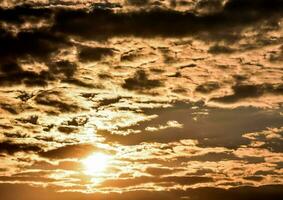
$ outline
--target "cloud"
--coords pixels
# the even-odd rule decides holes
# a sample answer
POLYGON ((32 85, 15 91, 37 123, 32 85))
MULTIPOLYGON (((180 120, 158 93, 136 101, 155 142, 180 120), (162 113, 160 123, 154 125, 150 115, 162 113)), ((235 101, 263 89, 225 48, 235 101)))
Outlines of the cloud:
POLYGON ((100 133, 108 140, 112 142, 118 142, 125 145, 132 145, 139 144, 143 142, 156 142, 165 143, 182 140, 183 139, 197 139, 202 147, 213 147, 218 146, 232 148, 247 144, 249 141, 241 136, 245 133, 264 129, 267 127, 277 127, 281 125, 282 116, 276 111, 272 111, 268 114, 264 113, 260 109, 248 107, 247 108, 225 109, 207 109, 209 108, 200 104, 193 104, 182 102, 177 102, 170 107, 148 109, 144 109, 144 113, 148 115, 156 115, 158 116, 150 120, 144 121, 134 125, 121 128, 120 131, 135 130, 140 130, 141 132, 137 134, 123 135, 117 135, 114 133, 108 132, 100 133), (174 134, 172 134, 172 129, 161 129, 153 133, 145 129, 148 127, 153 127, 157 124, 165 124, 170 120, 178 121, 178 123, 183 125, 183 128, 173 128, 174 134), (198 105, 198 111, 196 114, 194 110, 190 108, 198 105), (234 120, 236 117, 238 120, 234 120))
POLYGON ((223 0, 199 0, 201 1, 197 1, 196 6, 196 8, 195 8, 197 12, 203 15, 205 14, 209 14, 221 12, 225 4, 225 1, 223 0))
POLYGON ((79 50, 79 54, 78 56, 80 60, 80 61, 84 62, 93 61, 97 61, 102 59, 103 57, 108 56, 113 56, 114 54, 114 50, 110 48, 98 47, 83 47, 79 50))
POLYGON ((220 88, 220 84, 217 82, 206 82, 206 83, 198 85, 195 90, 196 92, 203 93, 209 93, 220 88))
POLYGON ((69 112, 76 111, 80 110, 80 107, 72 98, 60 91, 53 90, 44 90, 46 91, 42 91, 35 96, 35 99, 34 99, 37 104, 51 107, 55 108, 57 111, 57 109, 61 112, 69 112))
POLYGON ((81 158, 85 157, 95 151, 98 150, 95 146, 88 144, 75 144, 71 145, 67 145, 57 148, 43 152, 40 153, 41 156, 54 159, 74 158, 81 158))
POLYGON ((273 62, 282 62, 283 60, 283 45, 281 46, 280 46, 279 50, 275 51, 270 53, 269 58, 270 61, 273 62))
POLYGON ((164 167, 160 166, 161 167, 150 167, 146 168, 146 171, 145 172, 151 175, 155 176, 159 176, 171 174, 174 172, 178 171, 179 170, 164 167))
POLYGON ((65 39, 49 32, 47 30, 39 31, 21 32, 14 36, 12 34, 2 30, 0 36, 0 40, 2 44, 0 49, 1 55, 1 63, 16 60, 23 57, 32 56, 32 58, 37 59, 43 61, 49 58, 50 54, 66 46, 65 39))
POLYGON ((145 5, 149 4, 150 1, 148 0, 127 0, 127 3, 131 5, 138 6, 147 6, 145 5))
POLYGON ((47 8, 40 8, 38 7, 36 8, 31 5, 20 5, 22 6, 18 6, 11 8, 0 8, 0 21, 3 21, 15 24, 19 24, 18 25, 26 22, 29 21, 33 22, 39 19, 45 18, 46 19, 51 19, 53 12, 51 9, 47 8))
POLYGON ((65 75, 65 77, 69 78, 73 76, 77 68, 76 63, 71 63, 70 61, 66 60, 62 60, 51 64, 50 66, 49 64, 49 72, 51 72, 53 74, 57 74, 61 73, 65 75))
POLYGON ((212 45, 208 51, 209 53, 216 54, 227 54, 232 53, 236 50, 234 50, 227 46, 214 45, 213 47, 212 45))
POLYGON ((269 185, 258 187, 248 187, 250 186, 227 189, 222 189, 206 187, 202 188, 190 189, 184 190, 158 191, 154 192, 150 191, 144 191, 126 192, 121 194, 117 193, 112 193, 104 194, 100 193, 90 194, 83 194, 76 192, 71 192, 55 193, 51 188, 47 188, 43 189, 20 184, 0 184, 0 190, 3 198, 12 200, 16 200, 21 199, 22 195, 25 194, 25 197, 31 200, 35 200, 39 196, 44 200, 62 199, 63 200, 67 199, 70 200, 82 200, 80 199, 89 200, 101 200, 110 197, 114 200, 130 199, 134 198, 138 200, 147 199, 152 200, 165 199, 165 200, 189 198, 195 200, 203 200, 208 199, 215 200, 221 198, 225 198, 233 200, 239 199, 246 200, 263 200, 268 198, 275 199, 280 199, 282 196, 282 186, 278 185, 269 185), (14 191, 12 193, 8 190, 12 189, 14 191))
POLYGON ((186 186, 189 185, 193 185, 199 183, 213 182, 213 179, 209 177, 186 176, 173 176, 159 177, 161 178, 156 177, 140 176, 142 177, 138 177, 130 179, 121 179, 107 180, 98 185, 100 186, 98 187, 112 187, 116 188, 131 187, 148 183, 153 183, 157 185, 160 184, 171 184, 173 185, 178 184, 186 186))
POLYGON ((2 183, 21 183, 37 185, 44 188, 34 188, 17 184, 11 185, 0 184, 0 196, 7 199, 20 199, 20 193, 28 191, 24 198, 32 199, 39 195, 49 199, 187 199, 251 199, 258 195, 265 199, 276 198, 281 195, 277 186, 261 186, 269 184, 280 184, 282 180, 282 129, 282 80, 280 67, 282 50, 281 26, 283 7, 281 1, 254 0, 146 1, 129 1, 111 0, 107 3, 96 3, 92 0, 83 1, 75 0, 27 0, 28 6, 21 2, 11 1, 0 2, 0 97, 0 178, 2 183), (109 153, 110 161, 107 171, 87 177, 81 159, 95 152, 109 153), (1 192, 1 188, 7 188, 14 193, 1 192), (245 187, 245 185, 257 186, 261 188, 245 187), (65 193, 54 193, 53 189, 65 193), (37 178, 40 173, 44 175, 37 178))
POLYGON ((148 131, 152 131, 152 132, 164 129, 171 128, 181 128, 184 126, 176 121, 169 121, 165 124, 167 125, 160 125, 156 127, 146 127, 145 130, 148 131))
POLYGON ((283 134, 282 127, 278 128, 270 128, 266 130, 260 131, 262 132, 257 132, 247 133, 243 135, 243 137, 247 138, 251 140, 251 146, 256 147, 266 148, 272 152, 283 152, 283 140, 282 138, 283 134))
POLYGON ((38 152, 42 150, 42 148, 37 145, 33 144, 21 143, 16 143, 9 141, 1 141, 0 144, 0 153, 15 154, 13 153, 22 152, 38 152))
MULTIPOLYGON (((80 162, 72 161, 62 161, 56 164, 47 162, 45 161, 36 161, 27 169, 43 170, 47 170, 48 175, 50 173, 52 173, 49 171, 48 173, 48 170, 63 170, 77 171, 82 170, 83 167, 81 163, 80 162)), ((41 171, 38 172, 41 173, 41 171)))
POLYGON ((270 93, 276 95, 282 95, 283 93, 283 85, 280 84, 276 85, 278 84, 270 85, 272 84, 254 85, 250 85, 238 84, 232 87, 234 94, 225 96, 224 97, 214 98, 211 100, 213 101, 225 103, 234 103, 241 100, 241 99, 248 98, 254 98, 259 97, 267 93, 270 93))
POLYGON ((23 83, 28 86, 46 86, 47 84, 47 80, 53 79, 49 76, 49 75, 47 71, 41 71, 40 73, 36 73, 32 71, 24 71, 17 63, 13 62, 9 63, 7 63, 2 65, 0 69, 1 72, 2 70, 2 74, 0 74, 0 85, 5 86, 11 86, 21 84, 23 83))
POLYGON ((41 171, 39 172, 31 172, 19 173, 12 176, 0 176, 0 181, 3 182, 9 182, 18 181, 34 183, 38 183, 51 182, 55 181, 54 179, 50 178, 48 178, 48 174, 50 173, 41 171))
POLYGON ((125 80, 125 82, 122 86, 123 88, 131 90, 135 90, 150 89, 162 86, 162 84, 160 80, 154 80, 148 79, 147 74, 142 70, 138 70, 134 75, 134 77, 133 78, 129 78, 125 80))
POLYGON ((53 29, 63 33, 75 35, 81 37, 102 39, 106 38, 121 36, 152 37, 160 36, 167 37, 178 37, 188 35, 201 34, 205 32, 216 34, 219 31, 233 29, 240 30, 248 25, 251 26, 260 21, 281 16, 283 6, 281 0, 276 0, 271 2, 266 0, 257 0, 241 1, 230 0, 225 5, 221 11, 216 13, 201 16, 191 13, 165 9, 153 9, 149 10, 130 11, 126 13, 116 13, 109 10, 93 10, 92 12, 86 13, 80 10, 74 11, 65 11, 59 12, 55 19, 55 25, 53 29), (241 14, 237 13, 241 9, 241 14), (107 24, 107 28, 103 25, 107 24))
MULTIPOLYGON (((1 46, 0 49, 0 73, 0 85, 13 85, 24 84, 28 86, 46 86, 48 82, 54 80, 57 72, 62 73, 66 76, 71 76, 74 71, 74 67, 70 66, 66 70, 66 61, 62 61, 49 65, 49 64, 54 62, 50 58, 51 54, 56 52, 60 49, 66 46, 66 42, 64 38, 55 36, 54 34, 50 34, 47 30, 43 31, 38 31, 20 32, 15 36, 7 32, 2 30, 0 37, 1 46), (29 61, 32 65, 37 65, 33 62, 42 62, 46 63, 49 68, 37 72, 32 70, 25 70, 22 65, 23 60, 29 61), (65 69, 64 66, 64 62, 65 62, 65 69)), ((32 67, 36 70, 36 66, 32 67)))

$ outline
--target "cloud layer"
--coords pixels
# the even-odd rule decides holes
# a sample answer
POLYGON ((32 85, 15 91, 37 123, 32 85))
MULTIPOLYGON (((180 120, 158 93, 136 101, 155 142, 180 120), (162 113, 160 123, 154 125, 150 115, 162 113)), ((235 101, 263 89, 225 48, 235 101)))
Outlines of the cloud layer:
MULTIPOLYGON (((283 3, 279 0, 270 1, 264 0, 163 1, 137 0, 100 2, 92 0, 85 1, 67 0, 59 1, 51 0, 9 1, 1 0, 0 8, 0 196, 6 199, 21 199, 23 195, 30 200, 40 197, 51 199, 194 199, 282 199, 282 165, 283 161, 282 118, 283 87, 282 78, 282 19, 283 3), (107 167, 102 172, 90 173, 86 171, 85 159, 98 154, 107 156, 107 167)), ((100 165, 103 160, 92 162, 92 170, 100 165)))

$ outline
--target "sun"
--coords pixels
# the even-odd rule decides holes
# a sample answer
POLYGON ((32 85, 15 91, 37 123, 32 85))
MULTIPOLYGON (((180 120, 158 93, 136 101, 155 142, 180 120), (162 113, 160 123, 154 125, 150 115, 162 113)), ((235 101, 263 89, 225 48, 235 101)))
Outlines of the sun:
POLYGON ((103 172, 107 169, 108 163, 109 165, 110 156, 102 153, 94 153, 82 161, 85 167, 85 173, 89 175, 96 175, 103 172))

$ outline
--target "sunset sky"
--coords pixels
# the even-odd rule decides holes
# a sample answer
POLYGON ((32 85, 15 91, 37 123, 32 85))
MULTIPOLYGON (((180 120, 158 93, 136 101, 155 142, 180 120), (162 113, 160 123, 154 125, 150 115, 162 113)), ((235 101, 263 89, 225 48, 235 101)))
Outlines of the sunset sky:
POLYGON ((91 0, 0 0, 0 200, 167 200, 283 200, 283 0, 111 0, 107 1, 91 0))

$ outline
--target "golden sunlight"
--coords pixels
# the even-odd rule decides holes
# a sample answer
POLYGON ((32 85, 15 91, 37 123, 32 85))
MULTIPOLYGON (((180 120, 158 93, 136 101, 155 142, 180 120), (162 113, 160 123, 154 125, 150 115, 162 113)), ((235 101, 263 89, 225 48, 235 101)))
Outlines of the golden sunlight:
POLYGON ((85 167, 85 173, 89 175, 95 175, 104 171, 105 171, 109 163, 110 157, 111 156, 101 153, 94 153, 82 161, 85 167))

